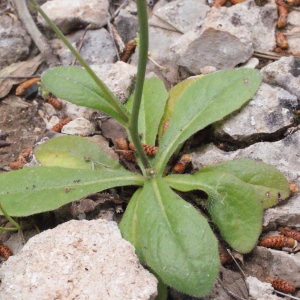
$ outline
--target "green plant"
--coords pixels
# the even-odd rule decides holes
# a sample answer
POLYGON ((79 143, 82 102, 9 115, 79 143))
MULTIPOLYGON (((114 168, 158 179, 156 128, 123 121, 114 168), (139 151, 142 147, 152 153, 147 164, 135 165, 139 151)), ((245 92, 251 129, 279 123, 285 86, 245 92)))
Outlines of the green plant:
POLYGON ((183 192, 200 189, 208 194, 207 207, 213 221, 218 227, 223 237, 231 247, 243 253, 249 252, 254 247, 261 232, 263 208, 277 204, 279 193, 283 199, 289 195, 288 182, 280 172, 264 163, 243 159, 227 162, 204 168, 192 175, 172 175, 165 174, 166 165, 173 154, 191 135, 216 121, 220 120, 246 103, 255 93, 261 82, 259 71, 249 69, 241 69, 218 72, 199 79, 191 78, 176 85, 168 94, 161 80, 154 78, 144 81, 148 42, 146 7, 145 0, 137 0, 140 28, 140 46, 137 82, 134 94, 125 106, 121 105, 112 93, 94 73, 58 30, 36 4, 32 1, 35 8, 43 15, 85 68, 73 67, 59 67, 46 71, 41 79, 45 87, 57 96, 70 101, 76 104, 104 111, 119 121, 128 131, 129 138, 134 142, 138 164, 142 174, 132 173, 113 160, 95 143, 82 137, 68 136, 55 138, 35 148, 35 155, 44 167, 33 167, 0 175, 0 202, 10 216, 26 216, 59 208, 63 205, 92 193, 118 186, 134 185, 139 187, 132 197, 121 222, 120 227, 123 237, 133 244, 141 261, 146 263, 161 280, 160 286, 165 287, 164 283, 182 292, 200 297, 206 294, 211 290, 219 270, 219 256, 216 238, 203 214, 180 197, 173 189, 183 192), (156 157, 148 158, 144 153, 141 142, 151 145, 158 143, 159 148, 156 157), (162 128, 165 120, 170 120, 169 126, 163 135, 162 128))

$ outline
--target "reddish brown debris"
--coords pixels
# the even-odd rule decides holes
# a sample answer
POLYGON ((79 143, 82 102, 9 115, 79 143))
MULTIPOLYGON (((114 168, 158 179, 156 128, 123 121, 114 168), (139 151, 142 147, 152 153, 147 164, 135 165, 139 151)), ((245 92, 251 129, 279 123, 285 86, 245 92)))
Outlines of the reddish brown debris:
POLYGON ((33 146, 29 146, 22 154, 21 156, 23 156, 25 158, 29 157, 30 154, 33 146))
POLYGON ((287 4, 282 0, 275 0, 276 3, 278 8, 278 20, 277 24, 278 28, 282 28, 286 26, 287 22, 289 9, 287 4))
POLYGON ((168 119, 164 122, 162 130, 162 134, 164 134, 170 123, 170 120, 168 119))
POLYGON ((274 289, 275 289, 284 293, 294 293, 295 291, 296 290, 294 285, 284 280, 279 278, 275 278, 271 276, 270 276, 264 281, 271 283, 274 289))
POLYGON ((281 234, 285 235, 287 237, 292 238, 298 242, 300 242, 300 232, 296 230, 289 228, 291 227, 286 227, 281 230, 281 234))
POLYGON ((124 62, 127 62, 132 54, 136 46, 136 41, 134 40, 130 40, 125 47, 125 48, 121 56, 120 60, 124 62))
POLYGON ((188 154, 184 154, 176 164, 173 169, 174 173, 181 174, 183 174, 185 171, 188 165, 192 160, 191 156, 188 154))
POLYGON ((279 48, 283 49, 287 49, 288 47, 289 46, 287 41, 283 33, 281 32, 277 34, 276 39, 276 43, 279 48))
POLYGON ((48 103, 49 103, 55 108, 59 110, 62 109, 62 102, 55 97, 50 97, 47 99, 48 103))
POLYGON ((10 256, 12 256, 12 251, 10 250, 8 246, 1 244, 0 245, 0 255, 4 257, 6 261, 10 256))
POLYGON ((300 0, 287 0, 287 3, 292 6, 295 6, 300 5, 300 0))
POLYGON ((293 195, 299 191, 298 187, 294 184, 289 184, 290 192, 291 195, 293 195))
POLYGON ((244 2, 246 0, 230 0, 232 4, 235 4, 233 5, 244 2))
POLYGON ((120 139, 116 139, 115 141, 118 147, 122 150, 128 150, 129 148, 128 149, 128 144, 127 140, 123 138, 118 138, 120 139))
POLYGON ((292 238, 288 238, 281 236, 270 236, 260 241, 258 245, 261 246, 269 248, 275 248, 290 247, 290 248, 294 247, 295 243, 295 240, 292 238))
POLYGON ((147 155, 153 157, 155 156, 158 150, 158 147, 154 146, 147 145, 143 144, 142 146, 143 146, 144 151, 146 154, 147 155))
POLYGON ((214 0, 212 4, 212 7, 214 7, 218 8, 225 5, 227 1, 228 0, 214 0))
POLYGON ((59 133, 63 127, 65 125, 71 121, 72 121, 72 118, 70 117, 68 117, 64 119, 58 123, 54 126, 53 126, 51 130, 59 133))
POLYGON ((10 167, 13 171, 14 170, 22 169, 27 162, 25 158, 21 155, 20 155, 17 160, 17 161, 10 163, 10 167))
POLYGON ((24 95, 27 89, 33 85, 40 81, 40 78, 34 78, 30 79, 20 84, 16 89, 16 90, 15 94, 19 96, 24 95))

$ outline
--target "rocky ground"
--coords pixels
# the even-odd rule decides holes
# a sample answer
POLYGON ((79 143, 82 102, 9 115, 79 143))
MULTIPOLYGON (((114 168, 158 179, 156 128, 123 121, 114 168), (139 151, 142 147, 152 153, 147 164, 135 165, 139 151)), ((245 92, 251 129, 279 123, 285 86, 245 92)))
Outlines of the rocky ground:
MULTIPOLYGON (((148 6, 150 41, 147 76, 159 76, 168 88, 188 77, 236 67, 259 68, 264 81, 253 99, 239 111, 199 133, 189 140, 183 151, 192 155, 192 169, 195 170, 214 163, 242 157, 263 161, 279 169, 293 186, 293 195, 274 208, 265 211, 263 224, 263 236, 278 235, 278 231, 285 226, 300 230, 300 200, 298 190, 300 183, 300 163, 299 159, 300 137, 299 129, 300 69, 300 6, 290 6, 286 26, 278 28, 278 7, 274 1, 255 1, 249 0, 234 5, 228 1, 223 7, 215 8, 205 0, 150 0, 148 6), (289 49, 279 49, 275 39, 279 32, 285 33, 289 49)), ((62 118, 71 117, 72 121, 63 127, 62 133, 89 136, 100 144, 117 160, 118 156, 112 149, 116 139, 126 135, 124 129, 117 123, 102 113, 74 105, 62 99, 63 108, 59 110, 37 95, 35 87, 24 95, 15 95, 16 86, 28 78, 37 77, 50 66, 78 64, 63 43, 54 36, 42 18, 32 11, 30 17, 17 1, 0 0, 0 173, 10 171, 11 163, 17 160, 18 156, 41 139, 50 138, 54 135, 51 129, 62 118), (36 24, 43 34, 39 37, 32 24, 36 24), (45 49, 45 36, 50 42, 45 49)), ((77 48, 82 43, 80 52, 97 74, 124 104, 134 88, 138 51, 134 52, 127 62, 120 61, 120 56, 128 42, 137 36, 138 28, 135 1, 124 0, 110 3, 106 0, 81 1, 77 0, 38 1, 49 16, 77 48)), ((300 298, 300 259, 299 248, 274 250, 258 246, 246 256, 235 254, 243 274, 233 261, 225 265, 212 293, 201 299, 281 299, 282 295, 276 295, 270 284, 262 283, 268 276, 278 277, 294 285, 297 289, 292 296, 300 298)), ((32 277, 25 277, 26 264, 19 263, 41 256, 37 269, 46 269, 54 281, 52 291, 57 279, 49 266, 42 265, 53 259, 54 252, 66 242, 58 230, 37 236, 28 243, 20 255, 16 255, 29 237, 36 234, 36 230, 25 230, 24 237, 3 233, 0 237, 3 243, 11 247, 16 256, 9 259, 0 272, 2 283, 0 290, 0 299, 12 299, 12 295, 24 295, 17 299, 30 299, 22 293, 33 288, 32 277), (54 243, 32 253, 36 245, 44 244, 51 235, 54 243), (24 283, 12 286, 10 280, 14 280, 16 268, 24 283)), ((24 220, 29 229, 33 229, 32 223, 41 230, 48 229, 71 219, 102 219, 118 221, 131 191, 111 190, 74 203, 64 211, 55 212, 24 220)), ((133 274, 127 282, 120 274, 117 280, 126 282, 117 293, 129 295, 127 299, 152 299, 155 294, 155 279, 137 264, 130 246, 110 241, 113 245, 111 254, 123 247, 133 265, 120 271, 133 274), (131 286, 135 281, 139 282, 136 288, 131 286)), ((93 294, 94 283, 81 282, 89 291, 73 286, 77 276, 73 276, 67 290, 62 293, 63 287, 57 287, 55 299, 95 299, 86 297, 93 294)), ((72 251, 66 256, 80 260, 86 248, 79 245, 82 238, 87 243, 71 222, 70 228, 60 227, 63 232, 75 232, 78 239, 66 241, 81 251, 77 257, 72 251)), ((108 238, 120 239, 119 230, 103 221, 103 229, 113 233, 108 238)), ((195 299, 170 290, 168 299, 195 299)), ((92 268, 88 260, 71 271, 82 275, 80 268, 92 268)), ((119 271, 109 265, 111 271, 102 281, 113 283, 111 274, 119 271)), ((103 299, 120 299, 117 295, 103 294, 103 299)), ((120 257, 106 259, 120 263, 120 257)), ((70 276, 67 271, 60 276, 70 276)), ((108 285, 102 288, 110 290, 108 285)))

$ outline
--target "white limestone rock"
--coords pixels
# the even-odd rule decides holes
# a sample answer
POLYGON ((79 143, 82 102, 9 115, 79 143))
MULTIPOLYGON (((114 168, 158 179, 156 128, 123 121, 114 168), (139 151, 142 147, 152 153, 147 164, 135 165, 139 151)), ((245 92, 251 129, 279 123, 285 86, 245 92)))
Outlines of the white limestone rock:
MULTIPOLYGON (((105 28, 94 30, 88 30, 85 35, 83 44, 80 51, 81 56, 85 59, 88 64, 100 64, 113 63, 116 61, 117 55, 113 40, 111 36, 105 28)), ((74 57, 70 50, 64 44, 60 39, 57 38, 50 41, 51 46, 53 50, 54 54, 58 55, 63 65, 71 65, 74 57)), ((83 36, 84 30, 80 30, 66 36, 70 43, 76 48, 77 48, 83 36)), ((75 64, 81 66, 77 60, 75 64)))
POLYGON ((263 82, 273 85, 281 87, 286 90, 300 98, 300 58, 295 57, 291 56, 289 57, 283 57, 261 69, 262 78, 263 82))
MULTIPOLYGON (((81 27, 85 27, 90 23, 92 29, 100 28, 107 24, 107 20, 109 17, 108 9, 109 7, 109 0, 93 0, 89 1, 79 0, 66 0, 62 1, 58 0, 52 0, 44 3, 41 7, 49 17, 61 31, 65 34, 69 33, 73 29, 81 27)), ((42 17, 38 14, 38 21, 46 28, 48 28, 48 25, 42 17)))
POLYGON ((62 130, 60 131, 64 134, 74 135, 87 136, 92 135, 95 131, 95 127, 91 122, 86 119, 81 117, 73 120, 67 124, 63 126, 62 130))
POLYGON ((266 295, 270 295, 273 293, 274 289, 270 283, 262 282, 255 277, 250 276, 246 278, 246 283, 248 287, 249 293, 253 300, 254 299, 258 299, 263 296, 266 295))
POLYGON ((250 102, 234 113, 215 125, 216 129, 215 135, 219 138, 224 139, 225 136, 235 141, 248 141, 260 139, 263 135, 272 134, 282 129, 292 125, 294 121, 294 111, 298 104, 297 97, 284 90, 281 88, 262 83, 257 92, 250 102))
POLYGON ((51 299, 106 300, 133 299, 155 299, 157 292, 157 279, 140 265, 133 246, 122 238, 116 223, 99 219, 91 221, 70 221, 50 230, 45 231, 29 240, 22 250, 16 255, 9 258, 2 266, 0 273, 1 282, 0 289, 0 299, 5 300, 51 299))

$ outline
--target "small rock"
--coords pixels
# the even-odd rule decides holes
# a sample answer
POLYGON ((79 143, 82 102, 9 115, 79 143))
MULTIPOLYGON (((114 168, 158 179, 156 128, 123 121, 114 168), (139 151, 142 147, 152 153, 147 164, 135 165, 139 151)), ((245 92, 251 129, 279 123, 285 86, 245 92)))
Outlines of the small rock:
MULTIPOLYGON (((149 58, 147 66, 147 72, 153 72, 159 76, 172 84, 176 84, 178 81, 178 67, 176 63, 174 54, 170 51, 170 47, 181 35, 180 33, 150 26, 149 31, 149 46, 150 56, 155 62, 162 67, 157 66, 149 58)), ((138 52, 137 49, 132 57, 131 65, 137 65, 138 52)))
POLYGON ((155 299, 157 292, 157 279, 140 265, 133 246, 122 238, 116 223, 99 219, 91 221, 70 221, 50 230, 45 231, 29 240, 19 254, 12 256, 5 262, 0 270, 1 285, 0 290, 0 298, 4 300, 15 299, 21 300, 34 299, 75 299, 82 300, 86 299, 95 300, 101 299, 105 300, 130 299, 155 299))
POLYGON ((259 59, 258 59, 254 57, 251 58, 245 63, 240 67, 244 68, 248 68, 255 69, 259 64, 259 59))
POLYGON ((91 135, 94 133, 95 129, 94 125, 86 119, 82 117, 75 119, 68 123, 69 124, 64 125, 61 131, 64 134, 77 135, 86 136, 91 135))
POLYGON ((138 31, 138 21, 137 16, 132 14, 131 12, 127 10, 127 6, 125 9, 121 9, 119 14, 116 18, 114 23, 117 29, 125 44, 129 41, 137 37, 138 31))
MULTIPOLYGON (((48 1, 44 4, 41 7, 48 16, 61 31, 65 34, 76 28, 85 27, 90 23, 92 29, 97 29, 102 27, 107 24, 107 20, 109 16, 108 10, 109 4, 108 0, 96 0, 87 2, 79 0, 66 0, 62 1, 58 0, 51 0, 53 1, 48 1)), ((45 20, 38 14, 38 20, 45 28, 49 28, 49 27, 45 20)))
POLYGON ((51 130, 53 126, 54 126, 60 122, 61 120, 56 116, 52 116, 48 122, 47 121, 44 117, 44 121, 46 121, 46 128, 49 130, 51 130))
MULTIPOLYGON (((97 30, 87 30, 82 47, 80 51, 81 56, 85 59, 88 64, 99 64, 112 63, 116 61, 117 54, 115 49, 114 42, 111 36, 106 29, 102 28, 97 30)), ((64 44, 60 39, 54 39, 50 42, 53 50, 55 54, 59 56, 61 61, 63 65, 71 65, 74 57, 70 50, 64 44)), ((84 32, 84 30, 81 30, 66 36, 73 46, 77 47, 81 40, 84 32)), ((77 60, 76 65, 81 65, 77 60)))
POLYGON ((269 276, 276 277, 284 280, 292 284, 299 288, 300 276, 299 272, 300 266, 300 254, 289 254, 283 251, 276 250, 257 246, 248 258, 243 266, 245 273, 251 276, 257 277, 259 280, 263 281, 269 276))
POLYGON ((300 88, 299 90, 300 82, 300 58, 296 58, 292 56, 288 57, 282 57, 277 61, 272 63, 261 69, 262 78, 263 82, 273 85, 281 87, 286 90, 300 98, 300 88))
POLYGON ((74 119, 82 117, 86 119, 90 120, 92 116, 95 112, 93 109, 82 106, 78 106, 70 102, 65 100, 59 99, 63 104, 65 113, 66 115, 72 117, 70 118, 74 119))
POLYGON ((29 52, 29 47, 31 43, 31 39, 24 28, 22 27, 21 22, 17 20, 17 21, 5 14, 1 14, 0 17, 0 69, 18 61, 24 59, 28 56, 29 52))
POLYGON ((224 140, 226 136, 235 141, 241 141, 246 142, 257 141, 261 139, 263 135, 269 135, 274 134, 281 129, 286 128, 294 123, 294 115, 293 110, 298 106, 297 97, 280 88, 268 85, 269 84, 262 83, 257 92, 250 102, 232 115, 227 117, 219 123, 216 124, 217 128, 215 133, 217 137, 224 140))
POLYGON ((205 18, 206 15, 210 8, 208 5, 204 4, 197 0, 192 0, 188 1, 182 0, 177 0, 169 3, 160 8, 155 10, 154 15, 158 17, 165 22, 169 24, 180 32, 185 33, 193 29, 196 23, 205 18))
POLYGON ((136 75, 137 71, 136 67, 135 67, 123 62, 119 61, 114 64, 96 65, 92 65, 91 67, 96 74, 109 88, 114 94, 121 102, 121 103, 125 103, 133 91, 135 83, 136 75))
POLYGON ((200 73, 205 75, 208 74, 218 71, 217 70, 215 67, 211 66, 206 66, 201 68, 200 69, 200 73))
POLYGON ((271 284, 271 283, 262 282, 255 277, 250 276, 246 278, 246 284, 247 284, 250 296, 254 299, 258 299, 263 296, 266 295, 270 295, 273 293, 274 289, 271 284))

